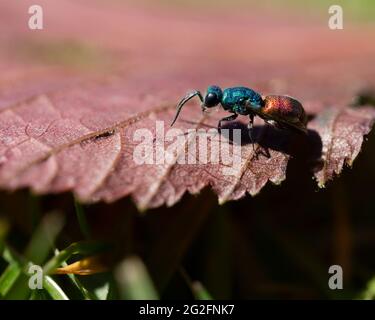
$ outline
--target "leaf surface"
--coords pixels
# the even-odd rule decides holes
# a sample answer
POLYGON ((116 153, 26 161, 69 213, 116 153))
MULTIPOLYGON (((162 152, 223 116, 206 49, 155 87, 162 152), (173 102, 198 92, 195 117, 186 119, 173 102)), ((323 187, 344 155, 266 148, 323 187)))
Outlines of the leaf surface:
POLYGON ((301 150, 306 150, 306 158, 320 187, 342 171, 344 164, 351 165, 361 150, 364 137, 371 129, 375 116, 372 107, 353 108, 349 106, 358 91, 374 85, 375 71, 370 62, 375 52, 375 46, 369 39, 374 32, 373 26, 363 26, 338 33, 312 21, 301 24, 297 20, 290 26, 286 15, 255 17, 250 20, 246 14, 235 12, 224 25, 221 21, 222 11, 208 18, 204 13, 156 10, 152 12, 125 4, 83 6, 79 3, 68 2, 51 6, 46 0, 40 3, 49 13, 49 27, 38 36, 17 26, 11 18, 18 18, 29 2, 2 3, 0 26, 11 26, 1 40, 8 45, 0 48, 0 183, 2 189, 32 188, 35 193, 53 193, 71 191, 83 202, 114 201, 130 194, 140 209, 175 204, 185 192, 198 193, 207 186, 211 186, 221 202, 242 198, 247 193, 255 195, 270 181, 278 185, 285 179, 289 158, 299 156, 301 150), (175 144, 176 153, 170 155, 169 163, 136 164, 134 154, 140 142, 135 140, 138 130, 149 129, 153 136, 150 146, 156 158, 162 143, 166 149, 174 142, 159 139, 161 131, 168 132, 177 101, 190 89, 195 88, 204 91, 209 84, 219 84, 223 87, 239 85, 249 86, 264 94, 288 94, 297 98, 313 118, 308 125, 308 136, 277 130, 257 119, 254 131, 257 156, 246 132, 246 117, 226 125, 228 129, 242 129, 240 146, 225 132, 209 137, 208 154, 220 162, 181 164, 183 158, 199 159, 200 152, 193 152, 201 136, 188 134, 189 129, 203 130, 216 129, 219 118, 228 115, 222 111, 202 115, 197 101, 186 104, 174 128, 181 129, 182 140, 175 144), (214 141, 220 141, 229 151, 229 156, 222 156, 214 141), (101 24, 101 32, 92 30, 95 26, 94 21, 111 21, 101 24), (232 154, 240 161, 239 166, 231 167, 230 162, 232 154), (243 35, 251 32, 248 41, 242 41, 243 35), (185 39, 195 39, 192 44, 185 39), (230 169, 232 174, 223 174, 230 169))

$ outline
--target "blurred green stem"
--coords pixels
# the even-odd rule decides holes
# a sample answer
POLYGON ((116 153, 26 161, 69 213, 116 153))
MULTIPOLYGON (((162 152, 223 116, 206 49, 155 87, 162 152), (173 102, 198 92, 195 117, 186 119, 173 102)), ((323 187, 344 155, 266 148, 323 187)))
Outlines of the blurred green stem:
POLYGON ((91 233, 89 225, 87 221, 85 213, 83 207, 80 203, 75 197, 74 199, 75 211, 77 216, 78 222, 82 233, 86 239, 90 239, 91 237, 91 233))

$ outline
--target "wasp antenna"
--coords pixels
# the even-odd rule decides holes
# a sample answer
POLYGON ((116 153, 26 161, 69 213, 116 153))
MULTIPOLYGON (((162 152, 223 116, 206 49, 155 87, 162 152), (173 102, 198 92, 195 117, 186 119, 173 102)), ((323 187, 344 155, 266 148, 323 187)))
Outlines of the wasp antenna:
POLYGON ((201 102, 203 102, 203 98, 201 93, 199 91, 195 90, 191 92, 190 92, 183 98, 181 100, 178 104, 177 107, 177 111, 175 117, 172 122, 170 126, 174 126, 173 125, 176 121, 180 113, 183 106, 191 99, 196 96, 197 96, 200 98, 201 102))

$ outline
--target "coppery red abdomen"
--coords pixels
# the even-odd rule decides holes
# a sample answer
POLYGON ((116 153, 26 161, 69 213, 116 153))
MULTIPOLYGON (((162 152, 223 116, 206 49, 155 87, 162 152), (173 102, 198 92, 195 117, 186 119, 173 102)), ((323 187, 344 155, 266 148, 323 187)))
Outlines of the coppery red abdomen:
POLYGON ((301 129, 305 130, 307 122, 307 117, 303 107, 300 102, 293 98, 288 96, 274 95, 269 95, 264 98, 264 105, 262 109, 262 113, 267 116, 274 119, 281 120, 288 123, 293 124, 301 129))

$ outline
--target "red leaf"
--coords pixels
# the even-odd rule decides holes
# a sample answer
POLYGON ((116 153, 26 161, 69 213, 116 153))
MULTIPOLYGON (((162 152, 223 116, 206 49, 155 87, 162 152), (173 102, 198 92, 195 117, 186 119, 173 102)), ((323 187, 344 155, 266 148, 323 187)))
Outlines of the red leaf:
POLYGON ((320 113, 318 117, 309 125, 309 128, 317 130, 322 140, 322 154, 323 166, 315 174, 316 179, 320 187, 324 187, 325 183, 341 172, 344 164, 352 166, 353 162, 361 150, 363 140, 363 136, 368 134, 372 127, 375 117, 375 109, 370 108, 358 108, 354 109, 350 108, 342 109, 334 108, 330 108, 320 113))
MULTIPOLYGON (((361 149, 363 138, 371 129, 375 116, 374 108, 348 108, 358 89, 374 85, 374 71, 370 62, 375 52, 375 46, 369 39, 373 33, 371 27, 334 32, 309 20, 302 25, 295 21, 292 29, 289 25, 290 17, 258 15, 251 11, 231 15, 198 13, 147 11, 122 5, 105 7, 95 4, 87 7, 71 2, 63 5, 40 1, 48 15, 49 27, 37 35, 16 26, 12 18, 25 11, 28 2, 6 3, 0 11, 0 28, 11 27, 3 37, 8 46, 0 48, 0 185, 4 190, 30 187, 37 193, 72 191, 83 201, 113 201, 130 194, 140 209, 175 204, 186 191, 196 193, 210 184, 221 202, 240 198, 246 194, 256 195, 268 181, 278 184, 284 180, 290 155, 298 157, 298 149, 309 149, 308 160, 316 164, 314 174, 320 187, 341 171, 345 163, 351 165, 361 149), (289 94, 300 100, 309 114, 317 116, 308 124, 309 135, 305 137, 271 128, 258 119, 254 133, 259 144, 260 154, 256 157, 245 130, 240 149, 229 139, 225 138, 224 143, 231 151, 241 156, 241 162, 229 176, 222 173, 229 166, 223 163, 193 164, 176 164, 199 137, 190 136, 178 145, 180 151, 171 164, 138 165, 132 157, 139 142, 133 139, 137 129, 150 129, 156 138, 156 121, 164 121, 166 131, 173 118, 177 101, 189 88, 203 89, 210 84, 225 86, 243 85, 251 87, 263 94, 289 94), (111 21, 101 24, 100 33, 92 21, 111 21)), ((185 130, 215 128, 224 111, 203 116, 197 103, 188 103, 174 127, 185 130)), ((244 129, 246 119, 242 118, 228 127, 244 129)), ((218 156, 218 150, 210 146, 208 151, 218 156)), ((157 139, 151 143, 155 153, 157 139)))

